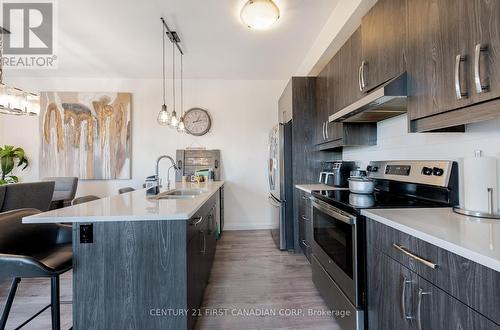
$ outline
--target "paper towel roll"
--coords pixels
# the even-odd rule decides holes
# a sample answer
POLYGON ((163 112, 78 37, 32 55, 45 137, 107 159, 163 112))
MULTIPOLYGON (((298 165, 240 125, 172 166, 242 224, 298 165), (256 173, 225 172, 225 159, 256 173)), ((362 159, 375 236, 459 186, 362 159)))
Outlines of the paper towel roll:
POLYGON ((497 212, 498 208, 497 173, 497 159, 492 157, 481 157, 476 155, 476 157, 464 158, 464 207, 466 210, 483 212, 489 212, 490 199, 488 189, 493 189, 493 211, 497 212))

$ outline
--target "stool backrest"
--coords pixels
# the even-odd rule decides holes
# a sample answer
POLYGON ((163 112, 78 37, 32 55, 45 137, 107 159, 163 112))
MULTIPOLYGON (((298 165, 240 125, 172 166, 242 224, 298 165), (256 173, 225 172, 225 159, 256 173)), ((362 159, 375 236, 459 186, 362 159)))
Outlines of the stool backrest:
POLYGON ((6 190, 6 186, 4 185, 0 185, 0 209, 1 211, 4 200, 6 190))
POLYGON ((7 212, 0 213, 0 253, 6 254, 25 255, 36 255, 36 251, 43 251, 47 248, 53 246, 57 243, 59 228, 58 224, 23 224, 21 218, 40 213, 40 211, 35 209, 20 209, 7 212))
POLYGON ((19 183, 5 185, 5 195, 3 204, 0 210, 2 212, 25 208, 34 208, 43 211, 48 211, 53 195, 55 182, 51 181, 47 181, 45 182, 19 183))
POLYGON ((88 196, 83 196, 76 198, 72 201, 72 205, 76 205, 81 204, 92 201, 100 199, 100 198, 94 195, 86 195, 88 196))
POLYGON ((42 181, 55 181, 54 193, 52 199, 53 201, 58 200, 62 200, 69 201, 73 200, 76 194, 78 183, 78 177, 47 177, 42 179, 42 181))

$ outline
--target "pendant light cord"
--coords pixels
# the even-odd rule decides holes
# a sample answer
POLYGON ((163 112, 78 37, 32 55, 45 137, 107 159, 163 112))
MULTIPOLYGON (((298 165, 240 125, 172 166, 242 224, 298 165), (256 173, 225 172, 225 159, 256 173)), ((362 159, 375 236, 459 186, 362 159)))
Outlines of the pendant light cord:
POLYGON ((180 55, 181 66, 180 79, 181 97, 180 101, 181 113, 181 117, 182 117, 184 112, 183 103, 183 54, 180 55))
POLYGON ((175 82, 175 42, 172 42, 172 66, 173 74, 172 72, 173 92, 173 111, 177 110, 176 109, 175 107, 176 103, 175 82))
POLYGON ((162 86, 163 102, 164 106, 166 103, 166 86, 165 67, 166 67, 165 62, 165 27, 163 23, 162 24, 162 28, 163 26, 162 33, 162 86))

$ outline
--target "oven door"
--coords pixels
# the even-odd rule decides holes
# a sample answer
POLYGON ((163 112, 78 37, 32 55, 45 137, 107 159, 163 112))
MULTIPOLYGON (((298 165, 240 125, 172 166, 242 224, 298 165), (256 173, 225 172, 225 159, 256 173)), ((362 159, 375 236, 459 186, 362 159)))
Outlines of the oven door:
POLYGON ((313 247, 313 253, 317 258, 325 269, 349 299, 354 306, 357 306, 356 292, 357 278, 357 264, 356 217, 336 208, 329 204, 316 198, 312 198, 313 214, 313 234, 314 238, 313 247))

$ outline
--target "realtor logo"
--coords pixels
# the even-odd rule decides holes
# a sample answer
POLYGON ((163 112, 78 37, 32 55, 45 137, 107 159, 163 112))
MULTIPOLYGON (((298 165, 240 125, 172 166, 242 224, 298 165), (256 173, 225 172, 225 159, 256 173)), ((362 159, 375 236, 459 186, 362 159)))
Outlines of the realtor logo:
POLYGON ((56 61, 57 57, 54 53, 54 20, 54 2, 23 2, 15 1, 2 1, 2 27, 11 33, 3 35, 3 66, 11 68, 33 68, 37 69, 44 68, 55 68, 56 61))

